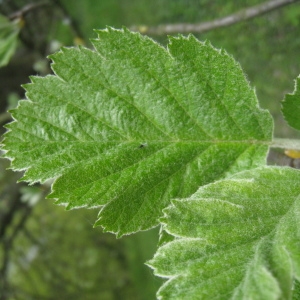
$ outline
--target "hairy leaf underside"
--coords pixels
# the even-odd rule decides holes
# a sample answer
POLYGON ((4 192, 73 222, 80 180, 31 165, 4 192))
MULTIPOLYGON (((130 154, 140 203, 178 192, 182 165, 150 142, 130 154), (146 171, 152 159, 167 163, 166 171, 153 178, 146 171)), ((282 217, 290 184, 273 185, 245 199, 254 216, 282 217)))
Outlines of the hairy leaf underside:
POLYGON ((154 257, 148 264, 153 267, 156 274, 169 279, 162 287, 158 293, 159 299, 265 299, 269 300, 282 299, 299 299, 295 295, 299 295, 300 263, 300 172, 291 168, 273 167, 263 167, 256 169, 242 172, 231 177, 205 186, 201 188, 189 198, 172 201, 172 205, 164 210, 165 214, 161 221, 165 224, 165 230, 176 237, 175 240, 160 247, 154 257))

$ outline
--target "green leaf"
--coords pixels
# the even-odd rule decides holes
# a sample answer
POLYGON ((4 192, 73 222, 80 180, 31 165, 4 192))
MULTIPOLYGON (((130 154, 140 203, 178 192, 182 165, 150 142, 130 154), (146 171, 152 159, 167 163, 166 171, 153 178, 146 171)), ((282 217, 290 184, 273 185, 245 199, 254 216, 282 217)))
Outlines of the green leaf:
POLYGON ((282 112, 285 119, 290 126, 298 130, 300 130, 300 117, 299 119, 300 113, 300 88, 299 90, 300 82, 300 76, 296 79, 295 84, 295 88, 293 94, 286 94, 286 95, 282 103, 282 112))
POLYGON ((120 235, 150 228, 157 225, 162 209, 167 206, 172 198, 189 196, 197 190, 199 186, 241 170, 253 168, 265 163, 266 155, 272 134, 272 121, 269 113, 259 108, 254 90, 250 87, 239 65, 227 53, 215 49, 208 43, 201 43, 194 36, 171 38, 167 50, 150 39, 129 31, 109 29, 97 31, 99 38, 92 41, 96 51, 83 48, 65 48, 50 57, 53 61, 52 68, 56 75, 43 78, 32 76, 32 84, 25 85, 28 101, 21 101, 18 108, 12 112, 16 121, 9 125, 10 131, 5 140, 6 157, 13 159, 12 167, 17 170, 27 170, 23 179, 30 182, 44 181, 50 178, 56 178, 50 197, 56 198, 58 204, 64 204, 69 208, 82 207, 102 207, 96 224, 120 235))
POLYGON ((154 268, 156 274, 169 279, 161 288, 158 293, 159 299, 292 299, 295 280, 299 280, 300 274, 300 171, 290 168, 268 167, 262 167, 257 169, 245 171, 234 175, 230 178, 218 181, 202 187, 190 197, 182 200, 173 200, 171 205, 164 210, 165 214, 162 220, 168 233, 176 237, 175 240, 159 248, 155 256, 148 264, 154 268))
POLYGON ((4 16, 0 14, 0 67, 7 65, 10 59, 15 52, 17 45, 18 36, 20 28, 20 27, 17 22, 13 22, 9 20, 4 16))

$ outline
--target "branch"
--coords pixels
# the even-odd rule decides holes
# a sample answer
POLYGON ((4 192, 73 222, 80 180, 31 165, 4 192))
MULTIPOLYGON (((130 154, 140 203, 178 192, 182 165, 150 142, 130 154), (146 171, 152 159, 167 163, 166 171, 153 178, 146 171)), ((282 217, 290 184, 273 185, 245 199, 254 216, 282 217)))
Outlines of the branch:
POLYGON ((284 6, 300 1, 300 0, 272 0, 252 7, 250 7, 242 10, 235 13, 222 18, 211 21, 193 24, 184 23, 174 24, 170 24, 160 25, 156 27, 138 26, 134 26, 130 29, 134 31, 139 31, 144 34, 144 33, 155 35, 181 33, 201 33, 212 30, 216 28, 225 27, 243 21, 251 19, 255 17, 269 12, 284 6))
POLYGON ((10 15, 9 14, 9 19, 12 20, 20 18, 22 18, 28 13, 43 6, 51 5, 52 4, 48 1, 44 1, 36 3, 31 3, 24 6, 24 7, 10 15))

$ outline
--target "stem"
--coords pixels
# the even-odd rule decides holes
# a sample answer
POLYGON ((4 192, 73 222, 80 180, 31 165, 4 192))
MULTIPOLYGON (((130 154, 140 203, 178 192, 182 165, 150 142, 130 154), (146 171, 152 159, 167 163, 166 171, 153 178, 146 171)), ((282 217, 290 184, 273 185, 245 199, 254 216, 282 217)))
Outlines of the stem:
POLYGON ((275 148, 290 149, 300 150, 300 140, 298 139, 290 139, 278 138, 274 138, 271 144, 270 145, 271 148, 275 148))

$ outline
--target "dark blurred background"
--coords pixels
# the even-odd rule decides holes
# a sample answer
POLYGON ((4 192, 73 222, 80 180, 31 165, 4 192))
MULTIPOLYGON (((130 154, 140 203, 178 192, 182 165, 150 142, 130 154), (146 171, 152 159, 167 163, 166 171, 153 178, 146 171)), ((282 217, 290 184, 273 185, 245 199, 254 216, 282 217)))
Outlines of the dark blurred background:
MULTIPOLYGON (((63 207, 53 205, 52 201, 43 199, 49 190, 49 185, 28 186, 24 183, 15 183, 22 174, 4 170, 9 166, 8 160, 0 159, 0 300, 13 299, 136 299, 155 299, 155 293, 162 281, 152 275, 152 271, 144 265, 144 261, 151 258, 155 251, 158 238, 158 228, 118 240, 109 233, 102 234, 101 228, 92 228, 97 215, 97 210, 77 210, 65 212, 63 207)), ((93 29, 103 28, 107 25, 119 28, 124 25, 130 28, 137 28, 144 32, 148 27, 166 24, 189 23, 200 23, 217 19, 264 2, 256 0, 229 1, 217 0, 90 0, 80 1, 54 0, 48 1, 0 0, 0 114, 1 136, 5 131, 3 125, 11 120, 7 109, 16 107, 18 99, 24 98, 24 92, 20 85, 29 82, 29 75, 45 75, 51 72, 46 56, 64 46, 84 45, 90 48, 89 38, 95 37, 93 29)), ((256 89, 260 105, 270 110, 275 120, 275 136, 280 137, 299 137, 299 135, 285 124, 280 114, 280 103, 285 93, 292 92, 294 87, 294 80, 300 72, 300 3, 296 2, 251 19, 223 28, 218 28, 202 33, 193 33, 201 40, 209 39, 215 47, 225 49, 239 61, 249 80, 256 89)), ((165 32, 151 36, 165 46, 168 40, 165 32)), ((290 160, 282 155, 285 164, 290 160)))

